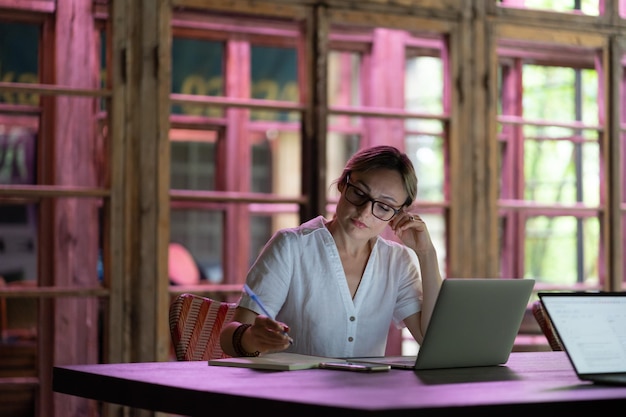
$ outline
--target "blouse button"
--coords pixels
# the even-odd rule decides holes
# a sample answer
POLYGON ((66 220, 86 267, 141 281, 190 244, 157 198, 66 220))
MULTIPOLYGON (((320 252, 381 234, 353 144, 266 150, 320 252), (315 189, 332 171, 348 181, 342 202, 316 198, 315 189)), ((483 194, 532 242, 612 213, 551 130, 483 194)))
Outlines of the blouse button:
POLYGON ((353 342, 354 338, 353 340, 353 337, 349 337, 348 340, 349 342, 353 342))
POLYGON ((355 321, 355 318, 356 317, 352 316, 348 319, 351 321, 355 321))

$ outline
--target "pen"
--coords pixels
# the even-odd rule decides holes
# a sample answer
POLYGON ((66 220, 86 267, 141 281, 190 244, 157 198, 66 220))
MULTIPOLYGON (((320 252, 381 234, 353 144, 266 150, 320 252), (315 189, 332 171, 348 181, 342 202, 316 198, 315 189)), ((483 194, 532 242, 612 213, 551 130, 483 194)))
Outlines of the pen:
MULTIPOLYGON (((258 297, 251 289, 247 284, 244 284, 244 291, 249 295, 252 300, 256 302, 266 316, 273 320, 275 320, 272 315, 268 312, 264 305, 258 297)), ((286 332, 282 333, 289 337, 289 343, 293 345, 293 340, 292 338, 288 336, 286 332)))

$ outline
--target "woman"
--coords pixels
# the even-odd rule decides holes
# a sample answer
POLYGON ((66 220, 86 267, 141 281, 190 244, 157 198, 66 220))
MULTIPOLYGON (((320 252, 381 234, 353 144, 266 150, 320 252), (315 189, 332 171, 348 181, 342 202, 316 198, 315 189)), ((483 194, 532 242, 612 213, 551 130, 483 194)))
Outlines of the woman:
POLYGON ((417 196, 417 179, 413 165, 407 156, 392 146, 377 146, 359 151, 348 161, 336 185, 341 194, 333 218, 329 220, 319 216, 297 227, 280 230, 270 239, 249 271, 246 281, 275 320, 263 314, 262 308, 246 294, 242 294, 232 322, 223 328, 220 341, 224 353, 233 356, 256 356, 260 353, 285 350, 290 352, 327 357, 384 356, 389 327, 392 322, 399 328, 406 326, 418 343, 422 342, 441 284, 437 255, 426 226, 418 215, 408 211, 417 196), (382 238, 381 234, 389 226, 403 244, 382 238))

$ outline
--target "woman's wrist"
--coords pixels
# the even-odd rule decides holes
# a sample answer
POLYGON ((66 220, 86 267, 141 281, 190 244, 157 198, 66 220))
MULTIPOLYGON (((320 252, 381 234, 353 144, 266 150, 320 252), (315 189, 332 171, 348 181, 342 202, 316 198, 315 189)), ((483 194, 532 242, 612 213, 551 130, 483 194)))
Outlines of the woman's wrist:
POLYGON ((255 357, 259 356, 260 352, 258 350, 251 353, 245 350, 243 346, 243 336, 247 329, 253 325, 247 323, 243 323, 238 326, 233 333, 232 339, 233 349, 238 356, 247 357, 255 357))

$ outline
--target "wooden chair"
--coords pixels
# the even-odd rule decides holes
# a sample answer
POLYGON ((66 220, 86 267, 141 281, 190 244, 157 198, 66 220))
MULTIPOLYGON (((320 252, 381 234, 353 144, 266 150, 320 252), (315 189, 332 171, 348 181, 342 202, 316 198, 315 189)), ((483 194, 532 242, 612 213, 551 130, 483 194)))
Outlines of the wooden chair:
POLYGON ((531 309, 534 316, 549 344, 550 348, 554 351, 562 351, 563 347, 560 340, 557 335, 549 318, 546 313, 540 300, 537 300, 532 303, 531 309))
POLYGON ((220 332, 224 324, 231 321, 236 307, 235 303, 222 302, 189 293, 179 295, 172 301, 169 311, 169 319, 170 333, 177 361, 192 361, 228 357, 222 350, 220 344, 220 332))

